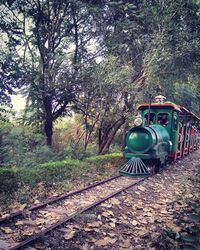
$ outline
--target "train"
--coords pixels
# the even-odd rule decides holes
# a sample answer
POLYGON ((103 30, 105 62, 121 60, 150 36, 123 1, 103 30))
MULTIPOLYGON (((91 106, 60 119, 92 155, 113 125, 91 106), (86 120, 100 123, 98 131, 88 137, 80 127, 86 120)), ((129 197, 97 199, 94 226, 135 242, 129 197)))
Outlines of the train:
POLYGON ((171 102, 167 102, 165 97, 161 95, 155 97, 155 103, 145 103, 138 106, 137 115, 134 121, 134 125, 126 134, 123 155, 127 162, 120 170, 120 174, 134 177, 148 175, 156 173, 169 162, 175 161, 184 157, 200 148, 200 117, 199 117, 184 107, 171 102))

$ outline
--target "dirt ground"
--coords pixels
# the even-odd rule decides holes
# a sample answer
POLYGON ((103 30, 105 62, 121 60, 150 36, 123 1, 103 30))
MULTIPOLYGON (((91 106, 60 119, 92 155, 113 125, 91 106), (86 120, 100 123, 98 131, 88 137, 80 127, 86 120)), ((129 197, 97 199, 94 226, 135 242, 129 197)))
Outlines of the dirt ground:
POLYGON ((199 205, 200 169, 200 151, 192 154, 188 157, 166 168, 166 170, 146 180, 137 187, 133 187, 117 196, 102 204, 88 213, 78 216, 75 220, 45 236, 41 241, 36 243, 33 247, 37 249, 81 249, 86 250, 93 249, 97 250, 104 249, 122 250, 127 249, 141 250, 152 249, 161 250, 167 249, 171 250, 176 249, 199 249, 200 244, 199 240, 200 236, 199 225, 200 212, 199 205))

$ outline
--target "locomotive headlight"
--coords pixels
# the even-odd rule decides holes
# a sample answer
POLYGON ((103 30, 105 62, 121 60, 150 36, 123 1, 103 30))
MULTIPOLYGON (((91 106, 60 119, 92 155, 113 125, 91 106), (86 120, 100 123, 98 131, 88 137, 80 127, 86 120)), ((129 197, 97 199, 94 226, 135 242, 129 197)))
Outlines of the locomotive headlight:
POLYGON ((137 117, 134 121, 134 125, 138 127, 139 126, 141 126, 143 121, 142 120, 140 117, 137 117))

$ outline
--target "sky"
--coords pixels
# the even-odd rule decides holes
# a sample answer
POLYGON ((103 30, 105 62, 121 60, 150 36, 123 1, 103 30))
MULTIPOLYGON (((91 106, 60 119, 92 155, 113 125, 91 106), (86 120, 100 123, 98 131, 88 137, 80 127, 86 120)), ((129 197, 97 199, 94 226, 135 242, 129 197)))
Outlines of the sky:
POLYGON ((25 107, 26 101, 26 99, 19 94, 15 95, 14 94, 11 98, 13 107, 14 110, 18 112, 22 111, 25 107))

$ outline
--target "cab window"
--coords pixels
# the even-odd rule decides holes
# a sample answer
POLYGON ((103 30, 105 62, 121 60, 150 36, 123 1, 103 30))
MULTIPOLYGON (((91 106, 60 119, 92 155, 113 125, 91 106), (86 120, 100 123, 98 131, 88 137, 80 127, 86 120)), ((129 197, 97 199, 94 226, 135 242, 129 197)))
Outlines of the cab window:
MULTIPOLYGON (((150 113, 150 118, 149 123, 150 125, 155 123, 155 113, 150 113)), ((145 125, 149 124, 148 123, 148 121, 149 113, 145 114, 144 118, 145 116, 145 125)))
POLYGON ((162 125, 163 126, 167 126, 169 122, 169 115, 166 113, 159 113, 158 116, 157 120, 158 124, 162 125))
POLYGON ((179 129, 178 128, 178 118, 176 114, 174 114, 173 128, 175 130, 179 129))

